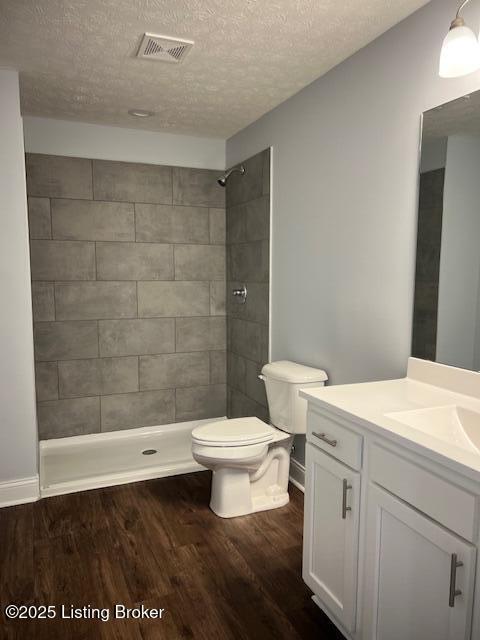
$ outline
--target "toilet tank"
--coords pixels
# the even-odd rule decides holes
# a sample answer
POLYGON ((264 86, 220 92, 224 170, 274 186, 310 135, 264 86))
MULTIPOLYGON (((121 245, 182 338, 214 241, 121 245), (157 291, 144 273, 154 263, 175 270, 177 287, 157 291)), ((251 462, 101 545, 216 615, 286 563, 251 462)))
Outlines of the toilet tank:
POLYGON ((307 401, 299 396, 299 390, 311 387, 323 386, 328 377, 325 371, 288 361, 278 361, 264 365, 262 369, 262 377, 265 383, 271 422, 274 426, 288 433, 297 434, 306 433, 306 423, 307 401))

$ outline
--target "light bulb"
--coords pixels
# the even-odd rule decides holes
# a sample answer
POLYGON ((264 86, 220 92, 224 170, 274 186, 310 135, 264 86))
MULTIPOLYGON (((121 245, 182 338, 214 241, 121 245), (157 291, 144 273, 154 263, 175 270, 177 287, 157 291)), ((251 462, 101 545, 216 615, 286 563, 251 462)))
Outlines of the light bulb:
POLYGON ((472 30, 465 25, 462 18, 456 18, 452 23, 451 27, 443 42, 440 56, 439 73, 440 77, 447 78, 452 78, 466 75, 480 69, 480 45, 478 40, 472 30))

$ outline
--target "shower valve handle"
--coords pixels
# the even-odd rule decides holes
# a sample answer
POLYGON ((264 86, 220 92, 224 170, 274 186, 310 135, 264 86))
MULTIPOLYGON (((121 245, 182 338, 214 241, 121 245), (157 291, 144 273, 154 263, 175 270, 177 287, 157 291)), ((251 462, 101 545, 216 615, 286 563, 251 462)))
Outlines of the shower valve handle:
POLYGON ((237 299, 239 303, 243 304, 246 302, 247 294, 247 289, 245 284, 241 288, 237 288, 232 290, 233 297, 237 298, 237 299))

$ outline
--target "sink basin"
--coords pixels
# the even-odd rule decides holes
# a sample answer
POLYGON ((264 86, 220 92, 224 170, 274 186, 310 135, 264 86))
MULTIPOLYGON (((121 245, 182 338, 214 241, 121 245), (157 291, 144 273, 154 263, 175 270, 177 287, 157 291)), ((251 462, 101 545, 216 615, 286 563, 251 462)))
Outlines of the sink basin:
POLYGON ((384 415, 389 418, 449 443, 460 448, 480 453, 480 413, 454 405, 393 412, 384 415))

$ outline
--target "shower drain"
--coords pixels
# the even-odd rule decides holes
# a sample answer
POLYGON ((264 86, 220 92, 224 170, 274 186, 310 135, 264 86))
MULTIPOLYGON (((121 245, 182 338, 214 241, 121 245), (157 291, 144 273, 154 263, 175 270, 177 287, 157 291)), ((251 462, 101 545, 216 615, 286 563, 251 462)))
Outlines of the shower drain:
POLYGON ((152 455, 157 453, 157 450, 155 449, 147 449, 142 451, 142 455, 152 455))

